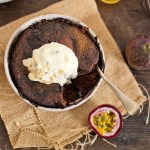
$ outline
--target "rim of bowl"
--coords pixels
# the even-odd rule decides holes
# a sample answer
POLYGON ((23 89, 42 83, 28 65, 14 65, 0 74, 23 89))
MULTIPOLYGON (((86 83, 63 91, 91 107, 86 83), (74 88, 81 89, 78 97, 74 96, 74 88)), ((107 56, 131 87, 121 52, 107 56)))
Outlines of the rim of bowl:
MULTIPOLYGON (((29 20, 23 24, 18 28, 16 30, 11 37, 6 47, 6 49, 4 59, 4 67, 7 79, 12 88, 18 96, 20 96, 22 100, 23 100, 27 103, 34 107, 36 107, 30 101, 30 100, 24 98, 20 95, 18 90, 14 84, 11 77, 9 69, 9 65, 8 59, 10 48, 15 39, 19 36, 19 34, 31 25, 33 25, 33 24, 41 21, 45 19, 46 20, 51 20, 56 18, 60 18, 69 20, 70 21, 74 24, 80 25, 84 27, 88 27, 89 31, 89 33, 93 38, 97 37, 96 35, 87 25, 80 21, 72 17, 64 15, 56 14, 46 14, 48 15, 43 15, 33 18, 29 20)), ((76 104, 68 106, 69 107, 63 108, 51 108, 38 105, 37 107, 43 110, 54 112, 60 112, 70 110, 76 108, 86 102, 90 97, 94 95, 94 94, 98 88, 102 81, 102 79, 101 77, 99 81, 91 93, 85 98, 76 104)), ((103 49, 99 39, 98 38, 96 39, 99 46, 99 50, 100 50, 102 54, 102 58, 105 66, 105 57, 103 49)))
POLYGON ((12 1, 13 0, 0 0, 0 4, 5 3, 12 1))

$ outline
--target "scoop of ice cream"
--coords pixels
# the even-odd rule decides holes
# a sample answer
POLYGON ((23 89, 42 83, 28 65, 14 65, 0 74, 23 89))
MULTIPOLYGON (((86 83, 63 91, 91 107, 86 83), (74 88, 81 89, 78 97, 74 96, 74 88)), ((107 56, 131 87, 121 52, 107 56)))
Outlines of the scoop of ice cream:
POLYGON ((54 42, 49 43, 51 44, 46 44, 42 46, 38 49, 33 50, 32 57, 33 58, 30 58, 23 60, 23 65, 27 67, 28 67, 29 72, 30 72, 28 76, 31 81, 38 81, 42 83, 49 84, 54 83, 58 83, 62 86, 67 83, 70 83, 70 79, 72 79, 76 78, 78 73, 77 74, 78 64, 78 60, 73 51, 69 48, 64 45, 54 42))

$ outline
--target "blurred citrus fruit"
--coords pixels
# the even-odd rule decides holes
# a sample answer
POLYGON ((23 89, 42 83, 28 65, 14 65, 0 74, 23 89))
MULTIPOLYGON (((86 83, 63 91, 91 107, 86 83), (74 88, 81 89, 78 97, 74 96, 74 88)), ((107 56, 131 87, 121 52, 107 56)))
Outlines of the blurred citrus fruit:
POLYGON ((119 2, 121 0, 100 0, 103 2, 109 4, 113 4, 119 2))

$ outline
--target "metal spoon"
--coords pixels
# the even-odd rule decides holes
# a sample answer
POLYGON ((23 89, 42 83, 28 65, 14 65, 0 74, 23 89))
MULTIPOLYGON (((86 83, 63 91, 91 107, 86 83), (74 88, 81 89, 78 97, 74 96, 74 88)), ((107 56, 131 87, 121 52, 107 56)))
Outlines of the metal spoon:
POLYGON ((135 115, 139 113, 140 111, 140 105, 135 102, 131 99, 129 98, 118 89, 113 83, 109 81, 97 65, 98 74, 99 73, 100 75, 110 87, 116 95, 121 102, 123 106, 124 106, 128 113, 128 114, 133 115, 135 115))

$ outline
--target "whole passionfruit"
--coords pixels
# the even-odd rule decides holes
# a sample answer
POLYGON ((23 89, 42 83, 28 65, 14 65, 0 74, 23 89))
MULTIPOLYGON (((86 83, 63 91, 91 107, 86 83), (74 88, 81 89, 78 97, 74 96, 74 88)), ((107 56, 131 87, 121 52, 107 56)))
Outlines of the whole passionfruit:
POLYGON ((146 70, 150 69, 150 37, 141 35, 140 35, 136 37, 130 41, 129 42, 127 45, 126 52, 125 50, 127 60, 129 65, 133 68, 137 70, 146 70))
POLYGON ((89 113, 88 121, 91 127, 100 137, 105 138, 111 138, 116 137, 122 128, 123 121, 122 116, 120 112, 117 108, 113 106, 108 104, 104 104, 97 107, 89 113))

